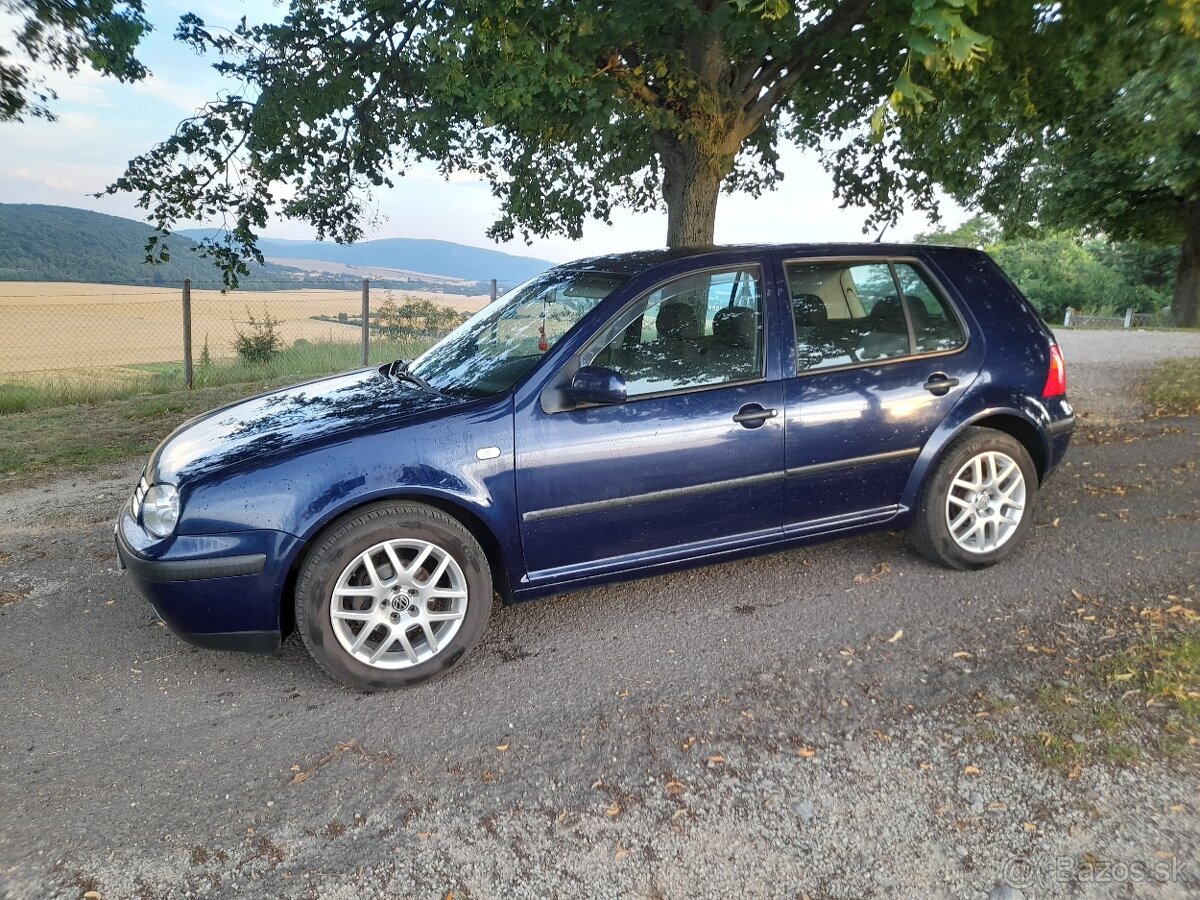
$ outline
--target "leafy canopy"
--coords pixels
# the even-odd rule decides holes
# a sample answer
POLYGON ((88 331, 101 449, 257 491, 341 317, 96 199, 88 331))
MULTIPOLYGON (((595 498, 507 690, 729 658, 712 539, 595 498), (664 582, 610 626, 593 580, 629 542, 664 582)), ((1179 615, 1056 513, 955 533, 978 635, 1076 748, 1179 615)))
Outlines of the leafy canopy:
POLYGON ((987 67, 972 78, 946 84, 931 114, 913 122, 897 135, 903 151, 911 156, 914 166, 930 173, 959 199, 997 217, 1009 232, 1038 224, 1098 228, 1115 237, 1179 243, 1183 237, 1183 209, 1187 201, 1200 199, 1200 3, 1195 0, 1116 0, 1112 2, 1031 5, 1000 0, 980 19, 983 28, 993 15, 1024 15, 1024 26, 1008 29, 1008 39, 997 44, 987 67))
MULTIPOLYGON (((781 140, 819 149, 849 133, 876 140, 897 118, 922 112, 940 81, 961 76, 987 56, 992 42, 968 22, 979 14, 976 0, 611 0, 442 0, 292 0, 280 24, 242 24, 232 32, 212 30, 196 15, 183 16, 176 37, 198 50, 218 54, 217 69, 245 88, 214 101, 155 148, 135 159, 108 191, 133 191, 156 225, 168 230, 179 220, 225 221, 228 239, 208 242, 232 283, 258 253, 254 237, 274 214, 306 221, 324 238, 354 242, 371 219, 371 192, 390 185, 416 160, 433 160, 444 173, 466 170, 487 180, 501 204, 491 235, 499 239, 560 233, 577 238, 589 217, 608 222, 614 208, 668 208, 670 243, 711 240, 717 190, 761 192, 778 182, 777 149, 781 140)), ((872 221, 895 217, 906 200, 927 208, 933 204, 932 182, 874 167, 847 169, 836 154, 828 156, 844 200, 872 205, 872 221)))
MULTIPOLYGON (((1085 229, 1118 239, 1177 245, 1181 249, 1170 318, 1175 325, 1195 325, 1200 301, 1200 0, 1113 0, 1103 3, 1028 4, 1014 0, 996 0, 980 12, 976 25, 986 31, 1001 17, 1009 23, 988 61, 972 78, 943 82, 936 103, 891 136, 892 158, 909 171, 922 173, 945 188, 962 203, 996 216, 1010 236, 1038 228, 1085 229)), ((873 147, 861 141, 845 162, 848 169, 872 160, 873 147)))
POLYGON ((134 81, 146 77, 147 70, 134 54, 136 46, 150 26, 144 15, 143 0, 71 0, 0 0, 0 11, 6 24, 11 23, 11 38, 0 43, 0 121, 21 121, 25 115, 50 119, 55 118, 46 104, 55 96, 33 68, 39 66, 74 74, 85 65, 121 81, 134 81))

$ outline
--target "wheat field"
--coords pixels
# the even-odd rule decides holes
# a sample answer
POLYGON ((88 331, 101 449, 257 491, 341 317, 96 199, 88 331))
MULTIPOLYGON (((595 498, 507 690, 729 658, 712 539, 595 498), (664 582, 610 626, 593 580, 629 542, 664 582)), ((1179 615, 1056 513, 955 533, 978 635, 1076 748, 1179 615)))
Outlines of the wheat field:
MULTIPOLYGON (((30 376, 36 373, 101 370, 117 375, 122 367, 182 362, 182 305, 180 288, 49 282, 0 282, 0 376, 30 376)), ((279 322, 277 331, 287 346, 298 340, 359 342, 359 327, 313 320, 312 316, 360 315, 361 294, 353 290, 308 289, 284 291, 239 291, 223 294, 217 290, 192 290, 193 354, 198 359, 206 340, 212 359, 234 357, 233 342, 239 330, 248 331, 250 314, 259 319, 266 313, 279 322)), ((374 308, 390 297, 400 304, 406 296, 428 299, 461 312, 475 312, 488 302, 487 296, 466 296, 424 291, 371 290, 371 303, 374 308)))

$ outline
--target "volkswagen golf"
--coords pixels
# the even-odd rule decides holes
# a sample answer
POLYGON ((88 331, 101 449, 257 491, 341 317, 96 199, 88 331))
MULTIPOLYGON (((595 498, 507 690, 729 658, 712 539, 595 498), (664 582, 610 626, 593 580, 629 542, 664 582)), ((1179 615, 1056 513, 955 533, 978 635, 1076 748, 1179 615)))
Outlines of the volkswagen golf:
POLYGON ((275 653, 293 628, 327 674, 362 691, 392 688, 423 681, 457 663, 482 637, 494 599, 513 602, 880 529, 906 528, 916 551, 936 563, 964 571, 989 566, 1015 553, 1030 530, 1038 489, 1063 459, 1074 427, 1063 357, 1051 333, 1008 278, 984 252, 948 247, 862 244, 729 247, 632 253, 587 259, 550 269, 484 308, 418 358, 316 380, 235 403, 187 422, 158 445, 115 526, 119 561, 174 634, 203 647, 275 653))

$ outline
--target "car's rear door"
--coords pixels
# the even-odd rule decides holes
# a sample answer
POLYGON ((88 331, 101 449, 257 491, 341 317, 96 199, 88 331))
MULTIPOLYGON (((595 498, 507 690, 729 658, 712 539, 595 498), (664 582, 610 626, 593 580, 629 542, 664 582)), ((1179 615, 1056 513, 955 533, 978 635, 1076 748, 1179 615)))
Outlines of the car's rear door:
POLYGON ((548 410, 538 395, 518 404, 515 413, 516 477, 523 546, 531 581, 562 579, 706 552, 732 541, 776 537, 781 530, 784 444, 777 322, 767 303, 769 274, 763 257, 752 257, 672 279, 641 295, 601 329, 574 362, 615 368, 627 380, 629 400, 615 405, 548 410))
POLYGON ((791 303, 795 349, 792 369, 784 379, 786 414, 786 483, 783 520, 786 530, 827 530, 893 515, 914 463, 929 436, 981 370, 983 341, 971 338, 967 325, 928 271, 916 260, 878 258, 826 260, 790 259, 781 255, 778 260, 791 303))

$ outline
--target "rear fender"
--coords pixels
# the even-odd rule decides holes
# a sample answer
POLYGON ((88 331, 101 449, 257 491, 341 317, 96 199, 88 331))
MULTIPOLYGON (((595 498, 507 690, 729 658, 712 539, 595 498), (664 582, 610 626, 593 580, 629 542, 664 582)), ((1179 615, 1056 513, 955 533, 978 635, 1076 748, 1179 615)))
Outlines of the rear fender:
POLYGON ((919 500, 921 490, 936 464, 947 448, 966 428, 993 416, 1008 416, 1021 421, 1032 428, 1041 447, 1030 448, 1032 457, 1045 461, 1052 458, 1052 449, 1047 436, 1050 419, 1050 413, 1041 402, 1027 395, 1003 390, 991 390, 974 397, 965 397, 951 411, 934 431, 920 453, 911 472, 901 499, 902 507, 913 509, 919 500))

